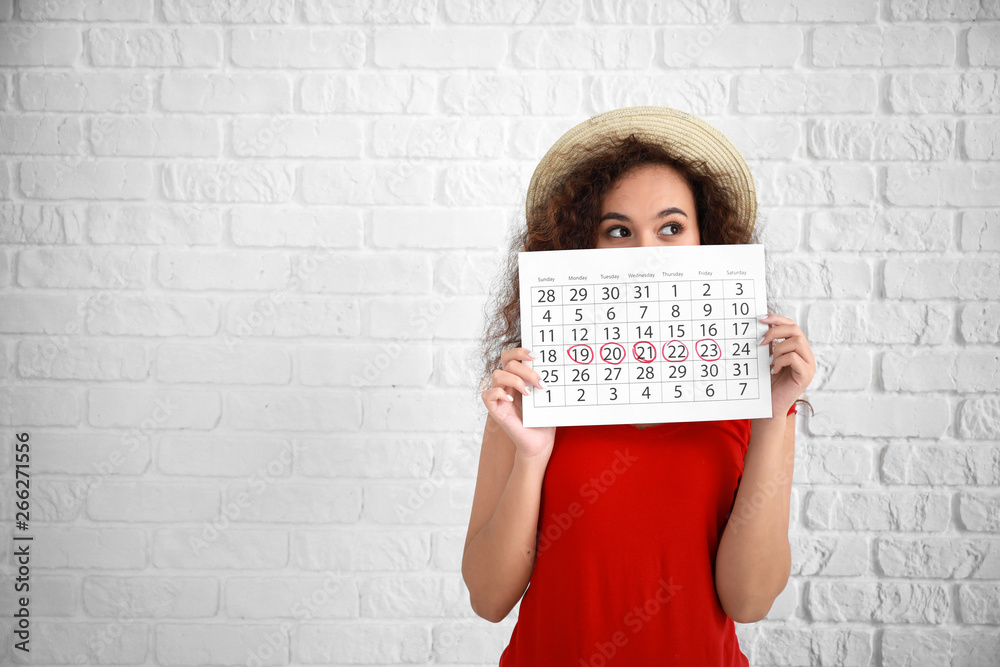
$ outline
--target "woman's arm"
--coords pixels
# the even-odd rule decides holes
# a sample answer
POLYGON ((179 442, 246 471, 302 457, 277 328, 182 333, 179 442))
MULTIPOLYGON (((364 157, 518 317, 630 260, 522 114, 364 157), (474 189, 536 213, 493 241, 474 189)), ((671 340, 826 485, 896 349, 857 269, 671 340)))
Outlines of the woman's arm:
POLYGON ((731 515, 720 539, 715 568, 716 590, 724 610, 730 618, 741 623, 755 622, 764 618, 787 583, 791 567, 791 556, 788 535, 791 490, 794 461, 795 433, 795 413, 787 416, 751 420, 751 435, 744 461, 744 470, 731 515))

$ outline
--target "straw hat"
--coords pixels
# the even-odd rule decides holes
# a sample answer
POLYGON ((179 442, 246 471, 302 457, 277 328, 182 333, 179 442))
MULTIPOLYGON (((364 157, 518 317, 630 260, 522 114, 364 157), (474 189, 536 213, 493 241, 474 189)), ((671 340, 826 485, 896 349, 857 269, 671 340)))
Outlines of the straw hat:
POLYGON ((756 220, 757 204, 754 180, 746 161, 731 141, 712 125, 689 113, 671 108, 655 106, 635 106, 622 108, 596 115, 580 123, 562 135, 539 162, 530 180, 526 201, 528 213, 547 201, 582 157, 584 149, 592 146, 606 135, 622 138, 634 133, 637 138, 656 142, 682 158, 702 158, 712 170, 723 175, 729 188, 736 194, 736 206, 740 220, 746 221, 751 232, 756 220))

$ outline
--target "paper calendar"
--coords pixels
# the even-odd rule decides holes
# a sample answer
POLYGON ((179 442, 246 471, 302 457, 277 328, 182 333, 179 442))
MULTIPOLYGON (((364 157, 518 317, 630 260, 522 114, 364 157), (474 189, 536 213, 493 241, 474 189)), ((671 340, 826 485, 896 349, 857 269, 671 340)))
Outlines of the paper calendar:
POLYGON ((769 346, 758 343, 769 327, 758 320, 767 314, 763 245, 757 244, 617 248, 527 252, 518 253, 522 343, 536 359, 526 363, 540 373, 545 390, 534 387, 530 396, 522 396, 524 426, 554 426, 676 422, 771 417, 769 346))

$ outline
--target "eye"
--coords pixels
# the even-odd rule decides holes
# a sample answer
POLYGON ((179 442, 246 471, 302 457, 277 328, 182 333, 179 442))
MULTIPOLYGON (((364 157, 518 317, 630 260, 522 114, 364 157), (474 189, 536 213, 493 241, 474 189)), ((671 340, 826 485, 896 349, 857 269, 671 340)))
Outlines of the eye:
POLYGON ((606 230, 606 232, 610 237, 615 238, 622 238, 626 237, 630 235, 630 230, 626 227, 622 225, 613 225, 606 230))
POLYGON ((683 232, 684 228, 682 224, 675 222, 665 224, 662 228, 661 226, 661 231, 668 228, 673 228, 675 231, 667 235, 677 235, 683 232))

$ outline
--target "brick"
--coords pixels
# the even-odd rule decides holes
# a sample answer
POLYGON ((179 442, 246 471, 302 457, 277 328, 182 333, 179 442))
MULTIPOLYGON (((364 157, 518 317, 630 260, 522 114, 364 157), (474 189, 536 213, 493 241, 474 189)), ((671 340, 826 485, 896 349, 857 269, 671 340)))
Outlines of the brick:
MULTIPOLYGON (((664 99, 670 99, 673 107, 684 109, 701 117, 724 113, 729 106, 731 76, 710 72, 691 75, 672 73, 649 75, 638 73, 627 75, 619 74, 608 75, 599 73, 589 77, 589 86, 584 87, 584 99, 593 108, 611 109, 634 105, 661 105, 664 99)), ((537 161, 566 128, 564 123, 558 132, 532 160, 537 161)))
POLYGON ((964 622, 975 624, 1000 624, 1000 584, 993 583, 959 584, 959 604, 961 617, 964 622))
POLYGON ((240 430, 275 431, 330 431, 348 432, 362 430, 362 410, 360 397, 354 392, 329 390, 291 391, 236 390, 227 393, 228 427, 240 430))
MULTIPOLYGON (((624 70, 647 69, 653 66, 656 49, 656 36, 652 29, 640 28, 621 28, 602 26, 596 30, 584 30, 579 27, 561 28, 527 28, 514 32, 511 38, 511 62, 517 69, 572 70, 624 70)), ((506 43, 497 41, 496 54, 502 58, 506 50, 506 43)))
POLYGON ((90 138, 94 153, 98 155, 121 156, 209 156, 214 157, 222 152, 223 140, 218 120, 208 118, 166 117, 156 118, 103 116, 92 120, 90 138))
POLYGON ((812 619, 822 622, 860 622, 940 624, 948 622, 953 618, 948 590, 945 585, 901 582, 838 582, 816 582, 810 584, 810 610, 812 619))
POLYGON ((668 67, 722 67, 729 68, 752 67, 791 67, 800 61, 804 51, 804 31, 796 26, 748 25, 720 24, 705 26, 665 27, 660 37, 663 45, 663 62, 668 67))
POLYGON ((148 564, 148 544, 145 528, 90 527, 74 526, 42 526, 36 525, 32 527, 35 549, 32 559, 32 566, 42 569, 81 569, 138 570, 146 568, 148 564))
POLYGON ((283 74, 256 73, 252 74, 230 73, 201 73, 172 72, 163 75, 160 91, 163 108, 169 111, 183 111, 203 113, 270 113, 290 111, 292 106, 292 89, 290 80, 283 74))
POLYGON ((890 444, 885 448, 881 462, 881 477, 885 483, 915 485, 1000 486, 1000 448, 991 445, 973 444, 966 445, 955 442, 948 442, 943 444, 890 444))
POLYGON ((56 27, 19 24, 0 25, 0 66, 13 67, 33 66, 64 67, 76 65, 82 53, 82 38, 81 31, 74 27, 56 27))
POLYGON ((676 3, 622 3, 615 0, 592 0, 585 4, 590 19, 598 25, 619 23, 663 25, 680 24, 716 24, 726 22, 729 17, 729 3, 716 0, 698 0, 694 2, 676 3))
POLYGON ((173 201, 218 202, 286 202, 291 200, 295 190, 295 168, 290 165, 231 161, 223 163, 181 162, 174 161, 164 166, 162 174, 162 184, 165 196, 173 201))
POLYGON ((444 79, 441 92, 443 112, 466 115, 499 115, 506 116, 556 114, 569 115, 577 112, 581 104, 581 75, 553 77, 549 74, 531 73, 505 74, 488 72, 471 74, 460 73, 447 75, 444 79))
POLYGON ((117 427, 143 431, 174 428, 209 429, 217 425, 221 414, 221 404, 218 392, 206 390, 115 388, 90 388, 88 392, 89 422, 92 427, 117 427))
POLYGON ((762 163, 754 170, 759 199, 762 204, 772 206, 797 205, 831 205, 846 206, 869 205, 876 197, 875 176, 871 167, 866 165, 834 164, 811 166, 762 163))
POLYGON ((87 499, 87 517, 96 521, 117 521, 139 523, 209 521, 218 516, 220 507, 219 490, 215 484, 200 484, 169 482, 163 484, 144 479, 140 482, 106 482, 89 493, 87 499))
POLYGON ((349 3, 341 4, 332 4, 323 0, 304 0, 301 4, 305 20, 311 23, 355 23, 368 24, 401 23, 428 24, 434 22, 436 15, 436 2, 432 0, 417 0, 401 5, 389 0, 382 0, 361 5, 349 3))
POLYGON ((234 385, 273 384, 288 384, 292 378, 291 356, 283 349, 247 345, 228 350, 225 345, 177 344, 168 343, 157 347, 157 380, 166 383, 204 383, 234 385))
POLYGON ((171 29, 155 28, 94 28, 88 31, 89 58, 96 67, 211 67, 216 68, 221 65, 223 46, 221 32, 207 28, 175 28, 171 29))
POLYGON ((87 622, 78 620, 56 621, 32 619, 30 639, 31 662, 39 661, 49 664, 73 664, 81 657, 96 655, 98 647, 101 661, 107 664, 143 664, 151 650, 148 644, 149 627, 131 616, 119 613, 117 617, 124 617, 121 622, 104 620, 97 622, 87 622))
POLYGON ((736 79, 736 110, 741 113, 810 113, 821 112, 825 114, 846 113, 873 113, 878 105, 877 85, 873 75, 866 73, 809 73, 785 72, 780 74, 740 74, 736 79))
POLYGON ((22 287, 54 287, 111 289, 116 290, 145 288, 151 284, 152 253, 148 250, 120 250, 116 248, 68 247, 26 248, 19 253, 17 272, 18 285, 22 287))
POLYGON ((842 260, 833 259, 805 260, 782 256, 774 260, 774 273, 770 287, 786 297, 861 298, 866 297, 873 291, 872 270, 867 261, 846 259, 842 260))
POLYGON ((889 165, 886 169, 885 197, 891 204, 906 206, 978 206, 988 207, 1000 205, 1000 167, 950 163, 939 166, 915 166, 889 165))
POLYGON ((193 4, 184 0, 163 0, 162 7, 164 18, 169 22, 208 23, 290 23, 294 17, 294 0, 253 0, 238 3, 220 2, 205 2, 193 4))
POLYGON ((383 524, 407 524, 460 525, 468 520, 468 503, 471 503, 474 489, 467 481, 460 483, 454 480, 445 481, 438 477, 420 482, 406 483, 397 482, 391 485, 373 483, 367 486, 363 515, 365 520, 383 524))
POLYGON ((410 431, 416 430, 447 431, 473 430, 480 426, 479 417, 482 403, 477 394, 472 398, 467 390, 450 390, 424 391, 405 389, 393 390, 377 390, 366 395, 365 430, 377 431, 381 430, 410 431), (466 406, 458 411, 458 406, 466 406))
POLYGON ((176 245, 192 246, 203 245, 218 245, 222 239, 222 212, 220 208, 180 205, 117 205, 95 204, 89 207, 86 214, 90 242, 96 244, 126 244, 163 246, 176 245))
MULTIPOLYGON (((876 539, 876 561, 881 572, 890 577, 922 579, 926 578, 947 579, 996 577, 1000 570, 1000 540, 990 539, 957 539, 953 537, 929 537, 912 538, 899 536, 876 539)), ((964 614, 963 620, 970 620, 964 614)))
POLYGON ((855 251, 859 252, 888 251, 908 251, 939 252, 950 249, 955 224, 952 212, 925 208, 903 209, 862 209, 839 208, 820 210, 811 213, 808 224, 808 247, 815 251, 855 251))
POLYGON ((478 335, 479 323, 468 314, 480 311, 483 299, 474 297, 457 297, 453 295, 442 295, 433 297, 419 297, 401 298, 389 297, 372 299, 370 309, 371 337, 376 338, 396 338, 405 333, 408 339, 423 340, 430 338, 457 339, 473 339, 478 335))
POLYGON ((958 496, 958 514, 962 528, 969 531, 995 533, 1000 529, 1000 494, 991 489, 980 491, 959 491, 958 496))
POLYGON ((442 8, 447 19, 456 23, 514 24, 535 23, 549 24, 554 23, 575 23, 580 14, 582 0, 570 0, 558 3, 547 3, 534 0, 514 0, 503 3, 496 3, 485 0, 475 0, 471 2, 458 0, 444 0, 442 8))
POLYGON ((0 424, 20 427, 31 426, 79 426, 82 415, 83 396, 75 389, 32 386, 21 386, 16 388, 0 387, 0 424))
POLYGON ((896 21, 937 20, 947 20, 952 21, 1000 18, 1000 6, 980 0, 890 0, 889 11, 891 19, 896 21))
POLYGON ((223 517, 200 528, 160 528, 155 531, 153 546, 153 563, 157 568, 208 569, 280 569, 286 566, 288 559, 288 533, 283 530, 236 528, 232 526, 223 517))
POLYGON ((307 576, 273 578, 255 577, 230 577, 225 583, 225 599, 228 616, 238 618, 253 618, 294 617, 300 621, 316 618, 358 618, 359 596, 357 582, 351 578, 328 575, 324 578, 307 576))
POLYGON ((368 577, 359 586, 361 598, 361 612, 364 617, 406 619, 420 617, 453 617, 466 614, 469 604, 467 590, 455 574, 414 576, 410 574, 368 577))
POLYGON ((949 159, 956 137, 955 121, 946 119, 932 120, 913 119, 904 121, 846 120, 827 120, 811 121, 808 133, 809 153, 818 158, 874 161, 895 160, 920 161, 934 160, 943 161, 949 159))
POLYGON ((256 28, 236 28, 231 31, 231 56, 234 64, 241 67, 294 69, 303 68, 358 68, 365 64, 366 41, 365 31, 355 28, 319 29, 282 28, 278 29, 256 28))
POLYGON ((317 73, 303 75, 301 83, 301 99, 302 111, 317 113, 407 113, 428 113, 436 109, 437 76, 429 74, 412 74, 400 72, 361 72, 340 74, 317 73))
POLYGON ((451 26, 440 28, 415 28, 409 26, 376 29, 373 47, 374 62, 377 67, 398 68, 484 68, 495 69, 501 65, 507 53, 507 36, 504 31, 496 28, 470 28, 451 26))
POLYGON ((813 33, 813 64, 820 67, 851 67, 948 66, 954 64, 956 53, 955 36, 948 26, 862 26, 818 26, 813 33))
MULTIPOLYGON (((876 480, 877 475, 876 470, 877 451, 868 444, 852 440, 822 441, 818 439, 810 439, 796 446, 794 479, 796 483, 813 484, 832 484, 859 485, 876 480)), ((819 411, 823 409, 820 401, 816 401, 819 411)))
POLYGON ((443 189, 445 199, 457 206, 473 206, 493 205, 497 206, 514 205, 520 202, 522 186, 516 185, 523 182, 525 178, 521 168, 517 165, 477 164, 444 167, 443 189))
POLYGON ((981 258, 915 257, 898 257, 888 258, 883 265, 883 280, 886 297, 892 299, 932 299, 937 298, 994 300, 1000 299, 1000 256, 987 254, 981 258))
POLYGON ((258 666, 287 664, 288 646, 288 628, 275 624, 225 624, 219 623, 203 624, 182 624, 158 623, 155 629, 155 654, 158 663, 164 665, 229 665, 250 663, 258 666))
POLYGON ((79 333, 83 328, 82 310, 83 299, 71 295, 27 294, 8 293, 0 295, 0 312, 4 312, 4 317, 0 318, 0 333, 30 333, 60 335, 79 333))
MULTIPOLYGON (((970 65, 974 67, 993 67, 1000 66, 1000 26, 994 23, 985 23, 987 24, 972 25, 967 34, 968 56, 970 65)), ((1000 9, 996 10, 1000 15, 1000 9)))
POLYGON ((834 395, 828 395, 823 397, 822 406, 817 409, 817 414, 809 419, 808 428, 811 435, 882 437, 912 437, 939 438, 944 435, 950 423, 952 410, 946 402, 934 397, 901 397, 890 396, 866 399, 861 397, 842 397, 834 395), (854 417, 850 423, 838 422, 831 417, 843 405, 852 405, 854 417))
POLYGON ((110 113, 138 113, 150 111, 157 82, 153 75, 141 73, 115 73, 95 72, 91 73, 55 72, 38 73, 29 71, 19 73, 17 87, 23 109, 30 111, 54 111, 110 113))
POLYGON ((4 223, 0 228, 0 243, 16 244, 59 245, 71 243, 81 243, 83 239, 84 216, 81 208, 71 205, 48 205, 0 203, 0 218, 4 223))
POLYGON ((66 341, 64 345, 53 345, 51 341, 40 339, 21 340, 18 346, 18 375, 22 378, 44 378, 66 380, 126 380, 139 381, 149 378, 151 367, 151 355, 145 345, 120 341, 82 340, 74 338, 66 341))
POLYGON ((420 571, 425 569, 430 556, 430 541, 429 532, 425 530, 403 530, 396 527, 388 530, 295 530, 290 534, 291 546, 290 565, 297 570, 351 572, 394 571, 420 571))
POLYGON ((153 167, 147 163, 126 160, 104 159, 93 160, 85 159, 71 165, 60 161, 24 160, 20 166, 20 188, 25 197, 41 199, 99 199, 110 200, 147 199, 153 194, 153 167))
POLYGON ((360 164, 356 162, 343 161, 338 163, 308 163, 302 166, 302 197, 309 204, 365 205, 372 206, 430 204, 434 201, 434 169, 428 166, 416 166, 410 163, 394 164, 360 164))
POLYGON ((992 119, 968 119, 964 121, 963 148, 966 156, 972 160, 1000 160, 1000 121, 992 119))
POLYGON ((33 471, 42 474, 62 474, 74 476, 74 490, 81 499, 88 488, 95 488, 112 475, 141 475, 148 469, 151 458, 151 444, 147 438, 137 438, 132 433, 109 439, 106 435, 93 434, 46 432, 42 444, 33 448, 31 462, 33 471))
MULTIPOLYGON (((40 616, 71 617, 76 615, 79 604, 77 589, 77 585, 72 576, 54 576, 32 573, 29 584, 31 596, 29 603, 29 613, 34 613, 40 616)), ((19 607, 18 599, 24 593, 15 589, 16 584, 8 579, 8 584, 12 590, 11 594, 5 597, 0 603, 0 610, 7 618, 12 618, 19 607)), ((0 657, 7 657, 4 653, 0 653, 0 657)))
POLYGON ((1000 211, 994 210, 970 210, 962 212, 962 222, 960 240, 961 250, 966 251, 979 252, 1000 251, 1000 211))
POLYGON ((233 251, 162 251, 158 259, 158 282, 165 287, 173 289, 202 290, 206 289, 249 290, 281 289, 287 285, 290 271, 289 255, 281 252, 243 250, 233 251))
MULTIPOLYGON (((880 651, 886 667, 901 667, 918 663, 931 664, 942 664, 965 663, 970 665, 987 664, 1000 652, 1000 630, 993 631, 977 629, 916 627, 912 629, 902 626, 890 626, 885 628, 881 634, 880 651)), ((924 4, 923 0, 917 3, 908 2, 907 4, 924 4)))
POLYGON ((364 135, 361 124, 354 120, 336 117, 328 118, 302 118, 272 115, 266 118, 235 118, 233 124, 233 144, 235 153, 242 156, 309 157, 361 157, 364 135))
POLYGON ((358 336, 361 330, 361 315, 359 303, 355 298, 317 298, 280 294, 281 299, 265 298, 235 298, 228 301, 224 315, 227 346, 256 336, 297 337, 306 336, 358 336))
POLYGON ((238 246, 262 246, 266 247, 285 246, 307 248, 360 248, 364 242, 364 214, 360 209, 352 207, 326 207, 310 206, 305 208, 283 209, 281 225, 274 224, 274 215, 270 210, 254 205, 236 205, 231 208, 230 229, 233 243, 238 246))
POLYGON ((889 495, 880 490, 861 490, 855 491, 849 490, 814 490, 809 492, 803 513, 806 527, 811 529, 849 531, 865 530, 870 531, 918 531, 939 532, 949 527, 951 514, 950 505, 950 493, 936 493, 928 491, 893 490, 889 495))
MULTIPOLYGON (((397 293, 426 293, 430 291, 431 269, 428 255, 402 252, 376 252, 344 253, 334 261, 325 260, 317 263, 315 269, 307 274, 301 273, 301 289, 309 292, 368 294, 397 293)), ((304 260, 300 254, 297 261, 304 260)))
POLYGON ((386 664, 391 663, 418 663, 432 660, 432 652, 430 636, 424 623, 401 623, 397 621, 391 624, 372 623, 343 625, 306 623, 298 626, 292 651, 299 661, 309 664, 315 663, 326 664, 338 661, 350 663, 386 664))
POLYGON ((48 0, 20 0, 20 19, 27 21, 62 20, 87 21, 149 21, 154 17, 154 0, 103 0, 97 4, 86 0, 62 0, 55 2, 48 0))
POLYGON ((191 577, 171 575, 167 576, 85 576, 83 582, 83 606, 90 615, 116 617, 122 615, 123 601, 127 600, 130 606, 129 613, 134 616, 160 618, 183 618, 216 616, 219 608, 219 582, 213 577, 191 577))
MULTIPOLYGON (((852 667, 863 667, 874 662, 875 654, 873 647, 875 631, 871 629, 833 626, 814 625, 808 628, 801 628, 787 624, 756 624, 759 634, 759 640, 753 643, 740 639, 741 649, 746 653, 752 664, 806 664, 831 662, 852 667)), ((744 626, 736 625, 737 631, 744 626)))
POLYGON ((302 438, 301 450, 297 458, 299 473, 307 477, 388 478, 426 477, 431 471, 434 455, 433 449, 426 439, 407 436, 383 436, 367 434, 363 437, 339 436, 332 443, 326 439, 302 438))
POLYGON ((413 345, 404 341, 377 345, 360 345, 325 347, 316 349, 299 348, 300 383, 309 386, 350 386, 355 388, 365 386, 427 386, 431 381, 433 351, 429 346, 413 345), (347 349, 351 354, 344 354, 347 349))
MULTIPOLYGON (((85 499, 79 491, 76 480, 46 479, 38 476, 31 480, 30 493, 30 520, 34 522, 49 522, 65 524, 79 520, 82 514, 85 499)), ((6 521, 13 521, 15 517, 14 507, 15 493, 14 478, 11 474, 12 479, 0 485, 10 501, 5 501, 0 512, 6 521)))
POLYGON ((958 326, 962 341, 969 343, 1000 343, 1000 304, 989 303, 981 304, 967 304, 960 307, 958 326))
POLYGON ((791 575, 796 576, 845 577, 866 575, 870 572, 868 542, 864 537, 847 535, 806 535, 789 537, 792 556, 792 566, 791 575))
POLYGON ((87 151, 83 143, 83 128, 82 119, 63 115, 18 114, 0 114, 0 153, 7 154, 23 153, 33 155, 67 155, 82 154, 87 151))
POLYGON ((1000 75, 994 72, 972 72, 961 73, 937 73, 891 74, 887 99, 891 111, 895 113, 942 113, 946 114, 961 113, 1000 113, 1000 75))
POLYGON ((164 474, 200 477, 239 477, 244 478, 252 476, 287 477, 290 473, 294 447, 290 441, 270 438, 250 438, 243 436, 181 436, 167 435, 158 439, 157 469, 164 474))
POLYGON ((493 249, 502 244, 506 230, 503 212, 495 209, 449 207, 444 210, 423 208, 395 209, 380 207, 372 212, 372 242, 376 247, 395 248, 478 248, 493 249))
POLYGON ((392 157, 413 160, 424 158, 499 158, 505 154, 505 133, 503 123, 497 120, 485 118, 409 118, 401 116, 375 119, 370 133, 372 140, 372 155, 376 157, 392 157))
POLYGON ((279 482, 264 478, 230 483, 225 489, 223 502, 230 520, 236 522, 272 522, 281 523, 292 520, 298 523, 348 524, 359 522, 362 504, 362 486, 355 484, 332 485, 328 483, 320 484, 311 484, 296 480, 292 482, 279 482))
POLYGON ((962 401, 959 407, 958 434, 962 439, 973 440, 990 440, 1000 438, 1000 399, 990 396, 980 398, 972 398, 962 401))
MULTIPOLYGON (((797 157, 801 142, 802 126, 801 122, 788 118, 750 117, 727 118, 712 118, 709 122, 726 136, 747 160, 763 159, 768 160, 797 157)), ((765 212, 772 216, 793 214, 793 212, 777 210, 765 212)))
POLYGON ((794 0, 784 3, 774 3, 767 0, 738 0, 738 12, 743 21, 814 22, 840 21, 849 22, 867 22, 874 21, 877 15, 875 6, 863 0, 847 0, 833 4, 819 0, 794 0))
POLYGON ((174 296, 129 296, 120 294, 105 304, 96 297, 87 303, 87 333, 94 335, 183 336, 212 336, 219 330, 218 308, 214 301, 203 296, 194 297, 174 296))

